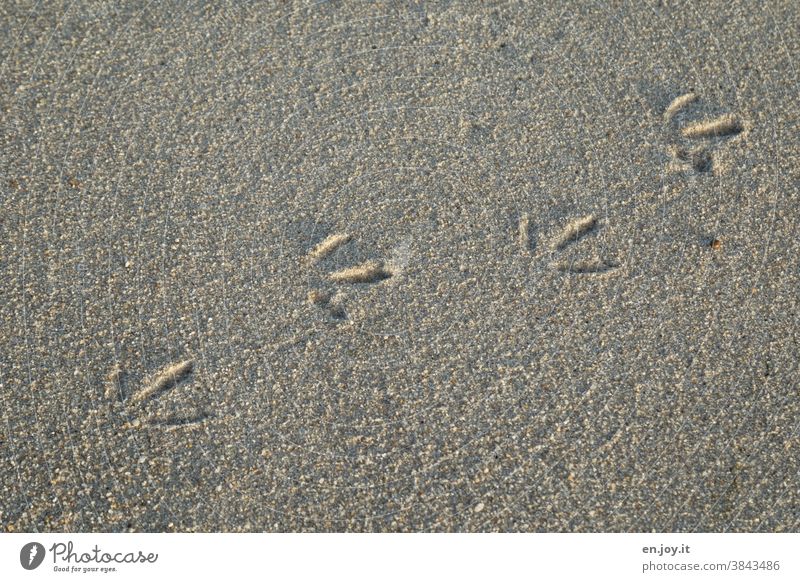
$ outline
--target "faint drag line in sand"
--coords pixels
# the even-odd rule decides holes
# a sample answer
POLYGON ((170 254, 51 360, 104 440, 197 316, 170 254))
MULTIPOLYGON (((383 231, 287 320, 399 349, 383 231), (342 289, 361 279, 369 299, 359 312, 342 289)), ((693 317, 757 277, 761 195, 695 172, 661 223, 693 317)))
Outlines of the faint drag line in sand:
MULTIPOLYGON (((37 0, 34 6, 30 10, 21 26, 12 46, 3 60, 2 64, 0 66, 0 76, 5 76, 6 72, 6 66, 19 45, 26 28, 31 20, 32 16, 39 13, 40 6, 44 3, 43 0, 37 0)), ((71 5, 67 7, 67 12, 71 6, 71 5)))
MULTIPOLYGON (((44 461, 48 474, 53 475, 54 473, 42 439, 42 423, 38 412, 39 408, 37 392, 34 388, 32 355, 28 309, 28 302, 26 289, 27 285, 27 255, 28 209, 27 205, 23 205, 22 212, 22 233, 21 258, 19 270, 20 280, 22 311, 21 315, 24 341, 25 363, 28 384, 32 401, 35 421, 35 440, 44 461)), ((55 496, 60 509, 61 515, 65 516, 66 512, 60 497, 55 496)), ((23 494, 29 503, 28 507, 32 507, 30 496, 25 491, 23 494)), ((15 463, 18 477, 20 475, 19 465, 15 463)), ((19 483, 23 482, 20 477, 19 483)), ((38 531, 35 524, 34 529, 38 531)))
POLYGON ((576 259, 568 264, 564 263, 556 264, 555 268, 563 273, 584 274, 602 274, 612 272, 620 266, 615 262, 600 259, 578 260, 576 259))

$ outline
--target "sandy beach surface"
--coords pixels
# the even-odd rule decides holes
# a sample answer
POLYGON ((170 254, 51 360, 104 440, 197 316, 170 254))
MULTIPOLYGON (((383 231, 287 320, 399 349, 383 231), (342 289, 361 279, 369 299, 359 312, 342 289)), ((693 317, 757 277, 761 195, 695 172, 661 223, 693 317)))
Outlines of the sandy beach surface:
POLYGON ((2 2, 0 10, 0 526, 7 531, 793 531, 800 530, 799 113, 800 5, 792 1, 492 2, 2 2))

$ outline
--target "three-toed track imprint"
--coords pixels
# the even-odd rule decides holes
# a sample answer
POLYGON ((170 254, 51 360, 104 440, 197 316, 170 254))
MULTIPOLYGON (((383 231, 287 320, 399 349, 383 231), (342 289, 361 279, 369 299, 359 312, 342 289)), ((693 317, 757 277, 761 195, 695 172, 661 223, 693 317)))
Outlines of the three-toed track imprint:
POLYGON ((619 266, 615 261, 600 257, 596 255, 581 259, 575 259, 569 260, 561 257, 562 253, 573 245, 577 244, 584 238, 600 230, 603 225, 595 216, 589 215, 578 218, 568 223, 553 238, 548 248, 540 250, 537 247, 529 214, 523 213, 520 218, 518 232, 519 242, 525 252, 532 252, 540 259, 545 251, 557 257, 550 262, 550 267, 564 273, 583 274, 603 274, 616 270, 619 266))
POLYGON ((187 383, 194 370, 194 361, 185 360, 170 365, 156 373, 141 387, 130 395, 126 395, 122 385, 123 374, 119 367, 115 368, 108 377, 109 383, 106 390, 106 399, 121 401, 124 412, 130 420, 125 424, 126 428, 138 428, 146 426, 159 427, 169 430, 197 425, 207 419, 209 415, 206 411, 192 403, 179 404, 170 410, 159 409, 158 404, 165 395, 187 383))
MULTIPOLYGON (((312 304, 327 311, 331 316, 337 319, 343 319, 347 318, 346 305, 346 294, 340 289, 343 285, 366 284, 377 284, 393 276, 394 268, 385 262, 376 260, 370 260, 360 264, 329 272, 326 277, 327 281, 335 285, 336 291, 314 289, 308 293, 308 301, 312 304)), ((352 235, 339 233, 330 235, 310 250, 305 259, 305 264, 310 267, 315 266, 338 249, 353 240, 352 235)))
POLYGON ((728 114, 714 118, 685 124, 681 127, 677 127, 678 116, 686 111, 698 101, 698 96, 694 93, 687 93, 674 99, 667 108, 664 114, 665 122, 676 131, 680 128, 679 135, 682 139, 670 147, 673 160, 672 168, 680 171, 691 170, 697 173, 707 173, 714 170, 717 156, 716 150, 721 144, 723 139, 730 138, 744 131, 744 125, 736 115, 728 114))
MULTIPOLYGON (((678 132, 679 139, 671 148, 674 169, 689 170, 699 173, 711 172, 715 168, 717 150, 725 139, 733 137, 745 130, 744 125, 736 115, 728 114, 700 121, 686 122, 684 113, 699 100, 695 93, 687 93, 674 99, 664 112, 665 122, 678 132)), ((600 274, 609 273, 619 268, 619 264, 615 261, 595 255, 584 258, 564 258, 562 253, 583 239, 599 231, 604 226, 595 216, 589 215, 577 218, 566 224, 553 239, 547 251, 540 249, 536 243, 533 225, 529 213, 523 213, 519 218, 518 233, 519 243, 526 252, 534 254, 538 260, 548 251, 554 259, 549 263, 550 267, 563 273, 582 274, 600 274)), ((395 275, 393 270, 381 261, 373 260, 329 273, 326 278, 331 284, 376 284, 395 275)), ((334 318, 346 319, 345 296, 342 292, 314 289, 308 293, 308 301, 312 304, 327 310, 334 318)), ((306 265, 313 266, 353 240, 352 235, 339 233, 330 235, 308 252, 305 261, 306 265)))

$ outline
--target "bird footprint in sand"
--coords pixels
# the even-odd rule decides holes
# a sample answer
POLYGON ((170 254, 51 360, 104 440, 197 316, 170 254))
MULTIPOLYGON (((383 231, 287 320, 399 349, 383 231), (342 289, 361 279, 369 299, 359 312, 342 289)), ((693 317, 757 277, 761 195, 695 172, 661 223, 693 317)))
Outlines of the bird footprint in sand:
POLYGON ((728 114, 710 119, 684 124, 679 128, 677 123, 683 120, 683 113, 697 102, 699 97, 694 93, 687 93, 674 99, 665 111, 664 116, 665 120, 681 138, 669 148, 672 158, 671 169, 679 171, 692 170, 699 174, 712 172, 715 168, 717 160, 717 151, 723 142, 744 131, 744 125, 736 115, 728 114))
POLYGON ((194 370, 193 360, 185 360, 169 366, 155 374, 138 390, 127 396, 123 388, 123 373, 118 366, 108 377, 109 384, 106 391, 106 398, 110 400, 118 399, 122 403, 124 412, 129 419, 125 426, 127 428, 139 428, 147 426, 174 429, 193 426, 201 423, 210 416, 205 410, 191 403, 181 403, 169 410, 157 404, 169 393, 183 384, 187 383, 194 370))
POLYGON ((563 257, 564 252, 570 247, 578 244, 585 238, 598 232, 604 225, 593 215, 584 216, 567 223, 552 240, 548 249, 537 251, 529 215, 523 214, 519 223, 519 235, 520 243, 525 251, 535 253, 538 258, 542 258, 543 254, 547 252, 556 257, 550 262, 550 267, 564 273, 581 274, 603 274, 616 270, 619 266, 616 261, 600 257, 596 255, 582 258, 574 258, 568 259, 563 257))
MULTIPOLYGON (((327 273, 325 278, 328 284, 334 288, 326 290, 314 289, 308 293, 308 299, 310 303, 326 311, 336 319, 346 319, 346 295, 342 289, 343 286, 365 284, 370 285, 377 284, 393 276, 396 270, 396 265, 376 260, 369 260, 362 263, 327 273)), ((333 253, 342 246, 352 241, 353 237, 348 234, 334 234, 329 236, 309 251, 305 261, 307 266, 314 266, 333 253)))

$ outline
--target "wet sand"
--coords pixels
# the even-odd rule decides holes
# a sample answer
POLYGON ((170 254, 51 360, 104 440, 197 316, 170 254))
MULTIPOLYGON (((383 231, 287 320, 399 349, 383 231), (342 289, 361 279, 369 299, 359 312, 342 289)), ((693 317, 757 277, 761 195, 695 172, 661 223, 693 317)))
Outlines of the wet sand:
POLYGON ((112 8, 89 2, 0 6, 0 168, 0 290, 0 526, 7 531, 793 531, 800 525, 798 359, 800 156, 797 115, 800 10, 795 2, 561 3, 546 8, 527 2, 237 3, 234 7, 124 4, 112 8))

